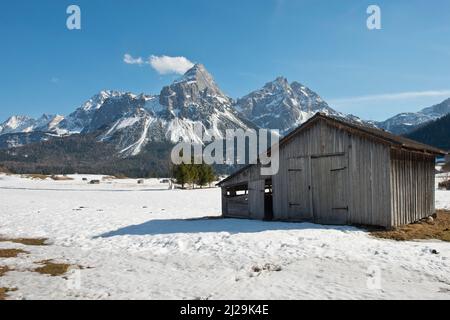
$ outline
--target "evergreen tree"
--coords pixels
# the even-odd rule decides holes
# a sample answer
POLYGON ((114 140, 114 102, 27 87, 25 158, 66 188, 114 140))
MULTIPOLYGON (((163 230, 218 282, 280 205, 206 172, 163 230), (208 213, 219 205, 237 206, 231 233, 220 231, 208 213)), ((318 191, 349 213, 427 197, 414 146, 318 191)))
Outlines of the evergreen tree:
POLYGON ((215 174, 212 166, 204 164, 186 164, 185 163, 178 165, 174 166, 173 171, 173 175, 179 185, 180 183, 183 189, 186 184, 190 184, 194 190, 196 184, 202 187, 207 185, 211 183, 215 178, 215 174))
POLYGON ((210 165, 202 164, 200 165, 199 165, 197 169, 198 173, 197 184, 201 187, 205 186, 211 183, 215 178, 214 170, 213 169, 210 165))
POLYGON ((191 179, 190 178, 189 168, 187 164, 182 163, 182 164, 175 166, 173 171, 174 175, 174 177, 179 185, 180 183, 182 187, 184 190, 185 184, 189 183, 191 179))

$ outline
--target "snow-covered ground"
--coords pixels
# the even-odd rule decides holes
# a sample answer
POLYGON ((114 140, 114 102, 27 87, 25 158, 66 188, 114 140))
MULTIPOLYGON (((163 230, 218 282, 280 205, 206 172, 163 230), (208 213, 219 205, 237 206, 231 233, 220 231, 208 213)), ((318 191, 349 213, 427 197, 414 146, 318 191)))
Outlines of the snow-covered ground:
MULTIPOLYGON (((31 253, 10 259, 0 259, 0 265, 7 265, 15 269, 0 278, 0 287, 13 287, 19 289, 9 294, 12 299, 257 299, 411 299, 450 299, 450 244, 436 241, 399 242, 373 238, 365 232, 352 227, 327 227, 313 224, 279 223, 213 218, 220 216, 220 189, 211 189, 188 191, 168 190, 168 185, 152 179, 139 186, 135 180, 116 180, 104 181, 99 185, 89 185, 81 178, 102 179, 94 176, 74 176, 74 181, 33 180, 12 176, 0 175, 0 235, 12 237, 45 237, 50 239, 51 246, 33 247, 9 243, 0 243, 0 248, 21 248, 31 253), (50 277, 29 271, 37 266, 36 262, 49 259, 79 265, 86 268, 71 271, 67 277, 50 277), (256 273, 256 267, 263 268, 267 263, 272 266, 256 273)), ((450 208, 450 191, 437 191, 437 207, 450 208)))
MULTIPOLYGON (((450 210, 450 191, 437 190, 436 193, 436 208, 450 210)), ((444 180, 450 180, 450 173, 445 173, 437 175, 436 182, 436 189, 437 187, 439 182, 443 181, 444 180)))

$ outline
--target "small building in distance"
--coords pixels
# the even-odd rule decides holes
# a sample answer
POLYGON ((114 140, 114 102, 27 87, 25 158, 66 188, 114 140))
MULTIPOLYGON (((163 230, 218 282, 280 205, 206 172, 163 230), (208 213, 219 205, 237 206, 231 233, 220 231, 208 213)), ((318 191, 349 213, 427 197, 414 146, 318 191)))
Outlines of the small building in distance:
POLYGON ((444 151, 381 130, 346 120, 342 118, 318 113, 311 119, 279 141, 279 172, 272 176, 261 176, 261 165, 249 165, 220 182, 219 185, 222 189, 222 216, 229 217, 269 220, 309 222, 337 225, 369 225, 390 228, 418 221, 435 213, 435 160, 437 156, 444 155, 444 151))

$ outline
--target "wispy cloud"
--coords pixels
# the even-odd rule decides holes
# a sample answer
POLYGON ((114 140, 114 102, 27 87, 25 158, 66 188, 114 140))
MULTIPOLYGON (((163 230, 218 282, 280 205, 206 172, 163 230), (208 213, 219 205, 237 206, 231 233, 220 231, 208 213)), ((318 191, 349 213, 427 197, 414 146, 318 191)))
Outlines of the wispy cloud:
POLYGON ((329 100, 331 104, 337 105, 350 104, 365 102, 391 101, 395 101, 413 99, 427 97, 450 97, 450 90, 431 90, 429 91, 418 91, 404 92, 383 94, 371 95, 360 96, 343 98, 333 99, 329 100))
POLYGON ((128 53, 124 55, 123 61, 127 64, 136 64, 140 65, 144 64, 144 60, 141 57, 135 58, 129 54, 128 53))
POLYGON ((154 70, 163 75, 168 74, 183 74, 195 65, 195 64, 185 57, 182 56, 174 57, 164 55, 160 56, 151 55, 148 59, 144 59, 141 57, 134 57, 130 54, 126 53, 124 56, 123 60, 126 64, 139 65, 149 64, 154 70))

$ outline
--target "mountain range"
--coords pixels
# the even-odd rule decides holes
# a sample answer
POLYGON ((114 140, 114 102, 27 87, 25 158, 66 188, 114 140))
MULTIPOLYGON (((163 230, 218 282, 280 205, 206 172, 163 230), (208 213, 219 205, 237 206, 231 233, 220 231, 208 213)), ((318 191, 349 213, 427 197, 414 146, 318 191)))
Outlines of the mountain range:
POLYGON ((214 132, 215 138, 222 138, 226 129, 243 129, 256 128, 279 129, 281 135, 285 135, 306 121, 318 112, 344 117, 351 121, 377 127, 398 134, 405 134, 445 115, 450 113, 450 99, 439 104, 415 113, 403 113, 382 122, 364 121, 355 116, 343 114, 333 109, 315 92, 298 82, 289 82, 285 77, 279 77, 262 88, 254 91, 235 101, 223 92, 203 65, 197 64, 169 86, 164 86, 158 95, 141 94, 137 95, 128 92, 102 91, 87 101, 67 116, 45 114, 37 120, 26 116, 13 116, 0 125, 0 149, 9 149, 39 142, 49 143, 70 137, 84 136, 89 135, 89 141, 108 145, 108 150, 120 158, 135 157, 148 150, 148 146, 156 144, 171 145, 181 140, 202 143, 202 138, 194 129, 195 124, 201 126, 205 132, 214 132))
POLYGON ((428 123, 436 120, 450 113, 450 99, 447 99, 439 104, 421 110, 421 111, 414 113, 402 113, 397 115, 382 122, 375 122, 374 124, 378 127, 385 130, 399 135, 403 135, 408 134, 422 126, 428 123))
MULTIPOLYGON (((99 141, 113 144, 118 154, 124 157, 135 156, 141 153, 144 147, 151 142, 164 142, 175 143, 181 140, 202 143, 201 136, 193 130, 195 125, 201 126, 205 132, 214 132, 215 138, 222 138, 226 129, 241 129, 258 128, 279 129, 282 136, 307 120, 317 112, 346 116, 334 110, 313 91, 297 82, 290 83, 284 78, 280 77, 266 84, 262 89, 255 91, 236 101, 224 94, 204 66, 198 63, 180 78, 162 89, 159 95, 136 94, 113 91, 103 91, 91 98, 66 117, 58 115, 45 115, 38 119, 21 116, 13 116, 0 126, 0 148, 16 147, 33 142, 77 134, 97 133, 99 141)), ((359 121, 355 116, 350 118, 359 121)))

